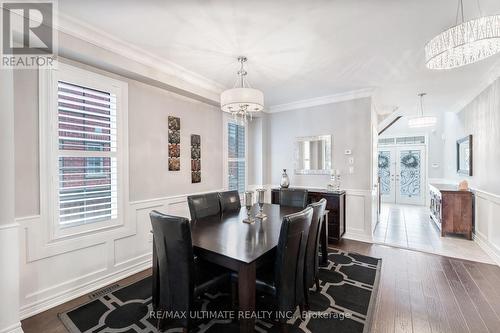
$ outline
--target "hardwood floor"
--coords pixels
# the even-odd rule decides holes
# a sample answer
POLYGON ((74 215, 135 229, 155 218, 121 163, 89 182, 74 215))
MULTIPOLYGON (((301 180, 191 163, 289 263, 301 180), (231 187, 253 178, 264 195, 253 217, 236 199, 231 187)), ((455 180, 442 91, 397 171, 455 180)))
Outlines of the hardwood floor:
POLYGON ((379 291, 371 332, 413 332, 417 333, 434 332, 500 332, 500 288, 500 266, 487 264, 381 245, 343 240, 338 248, 383 259, 379 291))
MULTIPOLYGON (((68 332, 63 324, 58 317, 58 313, 60 313, 79 306, 80 305, 90 301, 89 295, 85 295, 78 298, 60 305, 51 309, 34 316, 26 319, 21 322, 23 331, 26 333, 64 333, 68 332)), ((121 286, 125 286, 140 280, 150 275, 151 275, 151 269, 148 269, 117 282, 121 286)))
MULTIPOLYGON (((466 332, 500 332, 500 267, 482 263, 450 258, 411 250, 347 240, 343 240, 337 247, 347 251, 383 258, 380 284, 371 332, 389 333, 394 332, 413 332, 417 333, 436 332, 451 332, 455 333, 466 332)), ((52 333, 67 332, 56 314, 89 301, 88 295, 74 300, 22 321, 24 333, 52 333)), ((150 274, 149 269, 119 282, 122 285, 127 285, 150 274)))

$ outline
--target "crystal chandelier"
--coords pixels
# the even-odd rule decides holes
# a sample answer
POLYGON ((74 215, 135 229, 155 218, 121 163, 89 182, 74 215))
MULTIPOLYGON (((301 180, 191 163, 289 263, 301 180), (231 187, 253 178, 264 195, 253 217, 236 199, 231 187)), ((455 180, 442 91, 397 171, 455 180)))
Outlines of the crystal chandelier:
POLYGON ((437 121, 436 117, 430 116, 426 116, 424 115, 423 102, 423 97, 427 94, 425 93, 419 93, 418 95, 420 98, 420 116, 409 119, 408 124, 409 128, 417 128, 430 127, 435 125, 437 121))
POLYGON ((464 22, 463 1, 459 0, 457 12, 457 24, 459 15, 461 12, 461 23, 454 26, 441 33, 428 42, 425 47, 426 65, 429 69, 450 69, 474 63, 500 52, 500 15, 484 16, 474 19, 464 22))
POLYGON ((238 73, 237 71, 238 78, 235 84, 234 88, 223 91, 220 97, 221 109, 226 112, 230 113, 237 122, 245 124, 247 123, 249 119, 252 120, 254 114, 264 110, 264 96, 262 91, 250 87, 246 79, 247 72, 244 68, 244 64, 247 60, 247 58, 241 55, 238 59, 240 66, 238 73))

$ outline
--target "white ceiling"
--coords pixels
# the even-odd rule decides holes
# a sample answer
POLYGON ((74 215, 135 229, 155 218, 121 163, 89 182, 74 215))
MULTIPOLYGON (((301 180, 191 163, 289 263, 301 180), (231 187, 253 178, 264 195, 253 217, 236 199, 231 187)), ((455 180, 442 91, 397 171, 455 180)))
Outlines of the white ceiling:
MULTIPOLYGON (((423 91, 428 93, 425 104, 428 112, 454 111, 469 101, 499 73, 500 55, 495 56, 476 64, 449 71, 431 71, 425 68, 423 48, 426 42, 441 31, 455 24, 457 0, 335 0, 212 1, 163 1, 145 0, 141 1, 59 0, 59 11, 104 32, 228 87, 234 84, 238 67, 236 57, 243 54, 249 58, 247 66, 251 85, 264 91, 267 107, 361 89, 374 88, 376 107, 380 113, 397 107, 404 113, 416 112, 417 93, 423 91)), ((500 14, 500 0, 480 0, 482 14, 500 14)), ((466 19, 478 15, 477 0, 464 0, 466 19)))

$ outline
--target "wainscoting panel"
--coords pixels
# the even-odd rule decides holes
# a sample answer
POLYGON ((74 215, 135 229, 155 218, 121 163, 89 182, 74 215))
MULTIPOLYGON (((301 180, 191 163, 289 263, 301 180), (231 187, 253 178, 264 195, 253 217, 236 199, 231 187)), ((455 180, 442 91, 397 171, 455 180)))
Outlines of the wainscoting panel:
POLYGON ((187 194, 133 202, 129 202, 126 218, 122 227, 53 243, 47 242, 45 237, 40 237, 47 226, 42 216, 23 217, 15 220, 23 231, 20 238, 21 248, 21 268, 20 305, 21 319, 31 316, 90 292, 96 290, 116 281, 151 267, 152 238, 149 212, 154 209, 168 214, 189 217, 187 194))
MULTIPOLYGON (((368 242, 372 242, 372 194, 370 190, 346 189, 346 232, 344 237, 350 239, 368 242)), ((266 188, 266 202, 271 202, 271 189, 280 187, 277 185, 268 185, 248 185, 249 189, 254 190, 258 188, 266 188)), ((303 186, 293 186, 297 188, 308 188, 303 186)))
POLYGON ((474 239, 482 249, 490 255, 494 259, 496 263, 500 265, 500 225, 498 222, 498 218, 500 215, 500 196, 479 190, 474 189, 475 195, 475 226, 474 239))
POLYGON ((372 242, 372 198, 370 190, 346 189, 346 232, 344 236, 346 238, 362 241, 372 242))

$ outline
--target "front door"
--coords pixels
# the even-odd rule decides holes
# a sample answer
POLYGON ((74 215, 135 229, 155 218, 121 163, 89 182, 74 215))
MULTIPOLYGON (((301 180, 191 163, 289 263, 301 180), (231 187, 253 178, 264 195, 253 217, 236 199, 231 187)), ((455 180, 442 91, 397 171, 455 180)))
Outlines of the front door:
POLYGON ((425 205, 425 146, 419 145, 409 145, 407 146, 391 146, 379 148, 378 163, 380 182, 381 199, 384 202, 400 204, 406 204, 425 205))

